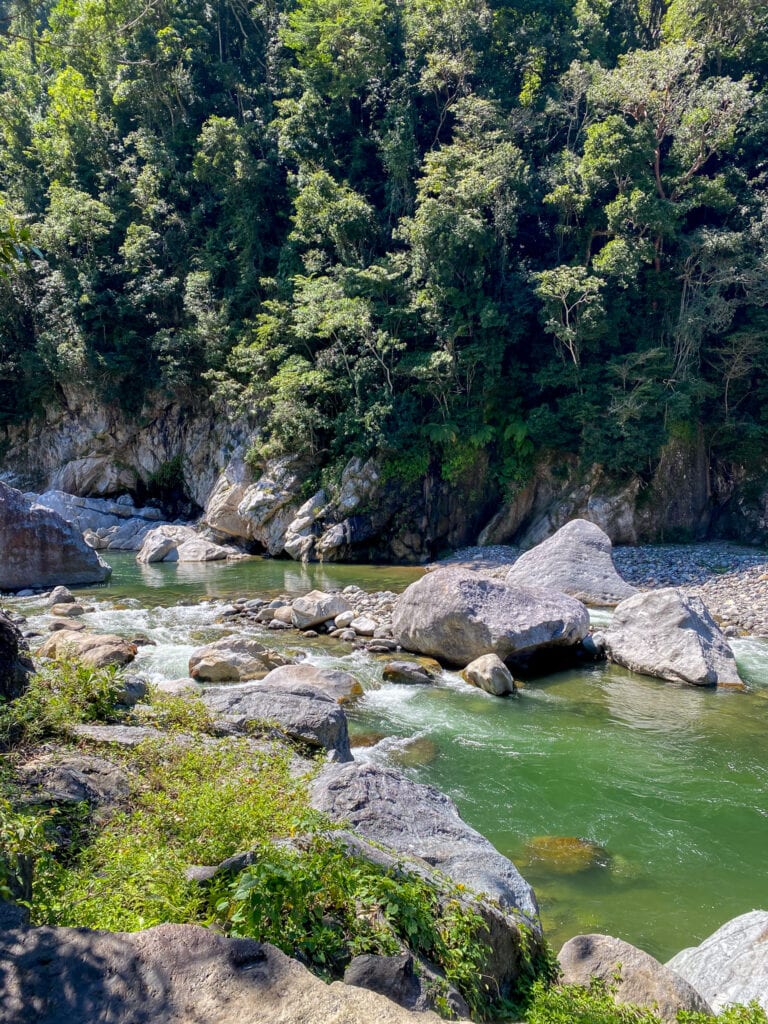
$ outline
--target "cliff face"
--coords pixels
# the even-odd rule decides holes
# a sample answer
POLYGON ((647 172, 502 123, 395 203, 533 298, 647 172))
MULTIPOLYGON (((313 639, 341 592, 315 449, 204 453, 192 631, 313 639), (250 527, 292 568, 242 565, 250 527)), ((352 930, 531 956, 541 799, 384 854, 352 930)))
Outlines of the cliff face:
POLYGON ((300 559, 426 561, 445 548, 473 544, 513 543, 528 549, 575 517, 597 523, 617 544, 705 539, 710 536, 726 536, 752 543, 768 543, 768 472, 711 463, 702 436, 668 442, 650 481, 635 477, 617 483, 598 466, 585 466, 569 455, 542 455, 529 481, 501 494, 483 454, 458 482, 448 483, 434 470, 409 485, 388 477, 373 460, 350 459, 333 493, 309 488, 313 467, 293 456, 270 460, 256 476, 242 458, 255 427, 207 404, 191 409, 160 395, 150 396, 140 415, 133 420, 72 388, 61 407, 50 408, 28 424, 6 428, 0 436, 0 477, 18 488, 37 491, 56 489, 81 496, 112 497, 127 492, 142 497, 160 479, 171 477, 202 514, 205 527, 219 540, 233 540, 250 550, 300 559))

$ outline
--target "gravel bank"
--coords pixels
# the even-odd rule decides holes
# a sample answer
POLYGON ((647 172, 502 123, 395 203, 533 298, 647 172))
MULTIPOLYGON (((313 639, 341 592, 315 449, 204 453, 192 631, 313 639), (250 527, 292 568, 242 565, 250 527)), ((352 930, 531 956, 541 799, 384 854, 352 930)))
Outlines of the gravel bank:
MULTIPOLYGON (((641 589, 652 589, 673 586, 700 596, 715 617, 729 633, 746 633, 768 637, 768 552, 723 541, 715 541, 697 544, 621 547, 614 548, 613 555, 616 568, 624 579, 641 589)), ((472 547, 453 552, 438 564, 462 564, 501 578, 520 553, 516 548, 501 545, 486 548, 472 547)))

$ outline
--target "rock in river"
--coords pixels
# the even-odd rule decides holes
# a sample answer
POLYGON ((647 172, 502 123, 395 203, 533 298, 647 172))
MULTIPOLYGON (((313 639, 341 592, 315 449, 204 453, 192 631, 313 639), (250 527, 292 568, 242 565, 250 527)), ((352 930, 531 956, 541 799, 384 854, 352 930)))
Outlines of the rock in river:
POLYGON ((520 556, 507 574, 505 580, 509 584, 547 588, 561 591, 589 605, 598 606, 614 605, 636 593, 636 589, 621 578, 613 564, 611 540, 597 525, 582 519, 576 519, 566 524, 551 537, 520 556))
POLYGON ((754 910, 730 920, 696 947, 684 949, 669 961, 667 965, 694 986, 709 1002, 714 1013, 719 1013, 729 1003, 747 1003, 754 999, 768 1012, 768 910, 754 910))
POLYGON ((189 660, 189 673, 192 678, 200 682, 233 682, 260 679, 275 668, 292 663, 292 659, 268 648, 253 638, 231 635, 222 638, 194 651, 189 660))
POLYGON ((652 1009, 664 1020, 674 1024, 679 1010, 712 1013, 706 1001, 695 988, 667 966, 663 965, 649 954, 621 939, 599 934, 578 935, 566 942, 558 955, 564 983, 588 986, 592 977, 597 977, 608 985, 616 984, 614 999, 618 1004, 631 1003, 652 1009))
POLYGON ((701 686, 742 686, 731 648, 701 599, 672 588, 637 594, 618 605, 610 625, 602 634, 609 659, 635 672, 671 681, 701 686))
POLYGON ((110 575, 112 570, 85 541, 77 528, 50 509, 30 504, 23 493, 0 482, 0 590, 17 590, 30 587, 44 587, 62 584, 83 584, 104 582, 110 575))
POLYGON ((588 633, 589 619, 586 607, 575 599, 559 592, 508 585, 498 580, 484 577, 470 570, 446 568, 429 573, 406 589, 394 605, 393 632, 396 641, 405 649, 434 656, 462 667, 484 654, 495 653, 504 661, 513 655, 526 653, 542 648, 577 644, 588 633))
POLYGON ((488 654, 474 660, 467 666, 462 673, 463 678, 472 685, 478 687, 495 696, 503 696, 509 694, 515 694, 517 691, 512 674, 496 654, 488 654))
POLYGON ((71 658, 90 668, 100 668, 114 665, 121 666, 133 661, 137 652, 136 645, 119 636, 107 634, 95 634, 65 630, 60 630, 51 635, 35 653, 39 656, 53 658, 71 658))
POLYGON ((339 593, 326 593, 321 591, 314 590, 295 600, 292 605, 292 622, 298 629, 307 629, 333 619, 341 613, 350 610, 349 602, 339 593))
POLYGON ((341 704, 348 703, 363 694, 363 687, 351 673, 342 670, 323 668, 305 663, 296 665, 288 665, 277 668, 264 677, 263 685, 278 683, 283 685, 300 684, 312 686, 325 693, 341 704))

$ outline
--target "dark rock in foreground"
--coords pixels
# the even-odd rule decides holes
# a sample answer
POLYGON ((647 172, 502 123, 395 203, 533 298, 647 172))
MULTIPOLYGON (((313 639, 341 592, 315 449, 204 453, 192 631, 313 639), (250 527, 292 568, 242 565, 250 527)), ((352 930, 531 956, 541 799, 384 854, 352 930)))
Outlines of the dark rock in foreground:
POLYGON ((583 519, 576 519, 566 524, 552 536, 519 557, 505 577, 506 584, 549 588, 560 591, 592 606, 612 606, 638 592, 621 578, 613 564, 611 539, 596 525, 583 519))
POLYGON ((732 651, 724 635, 700 599, 671 588, 636 595, 621 603, 616 609, 610 625, 602 634, 609 659, 635 672, 671 681, 701 686, 742 686, 732 651))
POLYGON ((25 642, 19 630, 7 615, 0 611, 0 699, 11 700, 21 695, 25 690, 29 675, 34 669, 27 652, 25 642))
POLYGON ((664 1020, 674 1024, 679 1010, 694 1011, 709 1014, 711 1010, 704 998, 684 979, 644 951, 620 939, 600 934, 578 935, 564 944, 558 956, 564 983, 588 986, 594 976, 609 985, 616 984, 614 998, 618 1004, 631 1003, 652 1009, 664 1020))
POLYGON ((407 650, 430 655, 463 667, 481 655, 495 653, 504 661, 512 656, 547 647, 575 645, 586 636, 589 626, 588 612, 582 603, 562 593, 506 584, 468 570, 447 568, 429 573, 406 589, 396 602, 393 618, 393 633, 396 641, 407 650))
POLYGON ((230 939, 205 928, 191 925, 164 924, 138 933, 113 933, 67 928, 33 928, 0 933, 0 974, 3 984, 0 1018, 2 1024, 215 1024, 314 1024, 325 1020, 337 1024, 401 1024, 438 1024, 439 1018, 431 1013, 414 1015, 379 994, 338 982, 328 985, 274 947, 248 939, 230 939))
POLYGON ((103 582, 111 575, 111 569, 85 541, 77 528, 54 511, 44 507, 32 505, 21 492, 0 482, 0 590, 17 590, 30 587, 46 587, 61 584, 86 584, 103 582))

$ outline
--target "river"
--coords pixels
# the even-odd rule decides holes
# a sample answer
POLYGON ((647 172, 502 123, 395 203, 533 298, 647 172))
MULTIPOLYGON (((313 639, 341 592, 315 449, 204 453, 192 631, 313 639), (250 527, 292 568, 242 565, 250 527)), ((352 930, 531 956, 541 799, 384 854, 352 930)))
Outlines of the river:
MULTIPOLYGON (((732 644, 750 693, 685 689, 600 664, 526 683, 517 699, 499 700, 467 686, 455 673, 444 672, 437 687, 381 685, 383 660, 328 640, 309 641, 293 632, 263 633, 271 646, 304 651, 313 662, 347 668, 360 678, 366 693, 349 713, 354 756, 400 765, 413 779, 434 784, 453 797, 464 817, 516 863, 538 893, 546 932, 554 946, 578 932, 600 931, 619 936, 663 959, 699 941, 731 917, 755 908, 768 908, 768 755, 768 641, 737 639, 732 644), (536 837, 575 837, 593 845, 535 841, 536 837), (559 856, 563 846, 575 846, 576 857, 559 856)), ((232 627, 215 623, 223 604, 237 596, 297 596, 313 588, 338 588, 354 583, 368 590, 401 590, 422 573, 419 569, 367 566, 306 566, 275 560, 199 564, 138 566, 132 554, 109 553, 114 572, 110 583, 77 596, 95 607, 85 620, 95 630, 148 636, 155 645, 142 647, 134 667, 156 679, 186 676, 190 651, 232 627)), ((37 625, 40 603, 29 597, 11 602, 37 625)))

